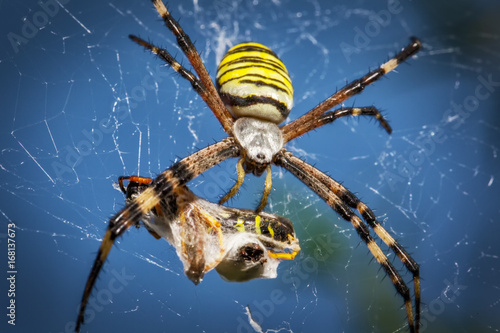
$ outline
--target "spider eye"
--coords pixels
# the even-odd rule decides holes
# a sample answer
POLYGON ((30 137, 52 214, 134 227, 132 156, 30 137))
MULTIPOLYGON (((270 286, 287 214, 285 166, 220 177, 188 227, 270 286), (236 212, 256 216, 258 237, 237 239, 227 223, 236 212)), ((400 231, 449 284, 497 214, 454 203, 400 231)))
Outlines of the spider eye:
POLYGON ((261 44, 255 43, 242 43, 230 49, 223 58, 218 68, 216 78, 217 88, 222 99, 234 117, 251 117, 269 121, 278 124, 284 121, 288 115, 293 105, 293 87, 286 68, 279 58, 272 50, 261 44))

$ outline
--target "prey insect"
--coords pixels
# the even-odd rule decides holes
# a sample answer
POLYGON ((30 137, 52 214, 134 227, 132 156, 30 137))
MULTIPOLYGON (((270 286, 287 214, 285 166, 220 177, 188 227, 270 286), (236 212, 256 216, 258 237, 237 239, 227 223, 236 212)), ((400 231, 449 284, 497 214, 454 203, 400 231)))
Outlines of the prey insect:
MULTIPOLYGON (((177 187, 174 195, 162 199, 156 207, 142 219, 144 226, 157 239, 164 238, 175 247, 177 254, 183 263, 185 273, 190 280, 197 285, 203 278, 204 274, 214 268, 225 279, 229 281, 241 282, 256 278, 275 278, 277 267, 281 259, 292 260, 301 249, 291 221, 285 217, 263 212, 257 213, 253 210, 232 208, 212 203, 197 196, 185 186, 177 187)), ((148 187, 153 179, 134 176, 119 178, 120 187, 126 195, 126 201, 132 201, 148 187), (124 181, 130 181, 127 186, 122 185, 124 181)))

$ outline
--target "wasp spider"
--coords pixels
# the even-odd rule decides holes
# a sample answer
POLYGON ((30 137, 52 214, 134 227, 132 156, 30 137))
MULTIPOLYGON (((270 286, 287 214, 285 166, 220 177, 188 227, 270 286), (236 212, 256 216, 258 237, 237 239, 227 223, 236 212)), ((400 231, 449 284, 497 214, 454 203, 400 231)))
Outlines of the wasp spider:
MULTIPOLYGON (((180 238, 181 245, 176 246, 181 257, 186 254, 188 275, 196 283, 221 257, 212 262, 201 256, 185 253, 188 249, 181 242, 199 244, 199 249, 204 249, 203 240, 195 238, 206 233, 207 226, 214 230, 217 244, 224 242, 223 221, 234 225, 234 219, 227 218, 226 211, 219 206, 206 203, 195 205, 195 217, 191 216, 184 206, 178 207, 175 200, 170 199, 190 194, 185 186, 191 180, 212 167, 229 158, 240 158, 237 163, 238 179, 233 187, 220 203, 225 202, 238 191, 246 173, 261 175, 266 171, 265 187, 258 212, 265 207, 271 187, 271 164, 285 168, 316 193, 345 220, 351 223, 361 239, 389 277, 404 302, 410 333, 419 332, 420 322, 420 287, 419 266, 399 243, 381 226, 372 210, 341 184, 314 167, 295 156, 284 148, 285 143, 344 116, 370 116, 376 118, 387 132, 391 134, 391 127, 375 107, 343 107, 330 111, 334 107, 340 105, 347 99, 363 91, 366 86, 376 81, 420 50, 421 42, 412 36, 410 43, 391 59, 359 79, 352 81, 296 120, 282 126, 277 126, 286 119, 293 104, 293 90, 287 70, 275 53, 265 46, 255 43, 242 43, 230 49, 219 65, 214 85, 199 55, 189 37, 172 17, 161 0, 153 0, 154 5, 166 25, 176 37, 179 46, 189 61, 195 73, 182 66, 169 52, 133 35, 128 36, 135 42, 154 53, 187 80, 212 111, 229 137, 198 151, 176 163, 130 197, 124 208, 111 218, 85 289, 76 328, 78 332, 84 317, 85 307, 97 276, 110 250, 114 240, 140 221, 151 221, 151 215, 172 214, 174 220, 189 223, 201 222, 193 228, 205 227, 190 240, 180 238), (414 291, 414 304, 408 287, 401 276, 373 238, 370 228, 401 261, 413 277, 414 291)), ((283 249, 275 244, 240 247, 240 258, 245 257, 250 261, 261 257, 257 253, 264 247, 283 249)), ((283 252, 285 259, 292 259, 298 248, 289 223, 289 228, 282 227, 287 239, 286 247, 293 252, 283 252)), ((259 214, 235 210, 235 216, 249 214, 248 222, 259 214)), ((150 223, 149 230, 160 235, 164 226, 156 228, 150 223)), ((271 215, 268 220, 277 221, 278 217, 271 215)))

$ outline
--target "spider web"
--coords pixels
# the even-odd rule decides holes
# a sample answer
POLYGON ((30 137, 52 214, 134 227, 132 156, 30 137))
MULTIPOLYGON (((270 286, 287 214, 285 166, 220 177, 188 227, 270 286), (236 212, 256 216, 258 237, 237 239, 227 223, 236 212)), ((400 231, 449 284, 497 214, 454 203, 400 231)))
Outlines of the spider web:
MULTIPOLYGON (((294 141, 287 148, 335 178, 360 197, 421 265, 423 310, 421 332, 498 332, 500 323, 495 317, 500 305, 498 225, 500 121, 498 114, 500 90, 498 5, 493 1, 465 3, 394 1, 376 5, 368 1, 256 1, 224 0, 183 2, 171 0, 168 7, 194 41, 212 75, 225 50, 238 42, 254 40, 272 47, 288 67, 296 90, 292 120, 307 111, 349 80, 357 79, 408 43, 409 35, 423 39, 425 49, 385 78, 345 104, 349 106, 378 106, 388 117, 394 130, 390 137, 371 120, 343 119, 294 141)), ((155 176, 178 159, 225 137, 222 129, 203 102, 178 75, 128 40, 127 34, 134 33, 172 51, 187 66, 170 33, 158 18, 149 1, 48 1, 2 2, 2 46, 0 65, 3 100, 1 172, 0 243, 7 250, 7 224, 16 223, 16 327, 24 331, 71 331, 85 281, 110 216, 123 206, 124 196, 113 186, 119 175, 155 176)), ((403 302, 351 227, 289 173, 273 168, 273 190, 267 210, 292 219, 303 249, 295 261, 281 263, 278 278, 237 284, 224 282, 215 272, 208 273, 202 283, 195 287, 184 275, 174 249, 164 241, 156 241, 144 230, 131 230, 118 241, 98 281, 85 330, 159 331, 212 332, 407 332, 403 302)), ((194 180, 189 187, 199 195, 214 202, 230 187, 236 177, 234 160, 230 160, 194 180)), ((239 195, 229 204, 236 207, 257 207, 264 180, 249 175, 239 195)), ((2 283, 2 304, 7 307, 8 282, 2 283)), ((3 317, 2 332, 14 330, 3 317)), ((403 273, 411 288, 411 274, 403 273)))

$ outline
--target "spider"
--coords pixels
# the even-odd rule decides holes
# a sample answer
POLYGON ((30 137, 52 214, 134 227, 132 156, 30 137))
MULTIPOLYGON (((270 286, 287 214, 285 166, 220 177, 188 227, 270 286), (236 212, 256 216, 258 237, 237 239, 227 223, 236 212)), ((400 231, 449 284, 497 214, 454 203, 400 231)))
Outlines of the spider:
MULTIPOLYGON (((179 214, 179 207, 164 207, 162 201, 166 198, 178 196, 187 183, 205 171, 229 158, 239 158, 237 163, 238 179, 228 194, 221 199, 220 205, 236 194, 247 172, 259 176, 266 172, 265 188, 256 213, 265 208, 272 185, 271 164, 284 168, 293 174, 318 195, 345 220, 350 222, 361 239, 389 277, 404 303, 410 333, 419 333, 421 305, 419 265, 395 239, 381 226, 372 210, 344 186, 318 169, 298 158, 284 148, 286 143, 308 132, 347 116, 373 116, 389 134, 392 130, 390 125, 375 107, 342 107, 329 111, 351 97, 363 91, 365 87, 376 81, 418 52, 423 47, 417 38, 411 36, 411 42, 392 58, 361 78, 349 83, 299 118, 284 125, 278 126, 287 118, 293 103, 293 90, 287 70, 281 61, 273 51, 259 43, 245 43, 237 45, 227 52, 218 68, 214 85, 196 49, 188 36, 169 12, 161 0, 153 0, 154 5, 167 27, 174 35, 180 48, 189 61, 195 73, 182 66, 169 52, 133 35, 129 36, 132 40, 158 56, 190 83, 192 87, 205 102, 221 124, 228 137, 196 152, 176 163, 156 177, 151 183, 137 191, 133 198, 127 201, 126 206, 111 218, 85 289, 76 326, 77 332, 83 321, 85 306, 96 278, 116 238, 151 214, 160 214, 158 208, 179 214), (414 305, 410 294, 410 289, 374 239, 370 228, 397 257, 412 275, 414 287, 414 305)), ((250 259, 255 255, 248 252, 250 259)))

